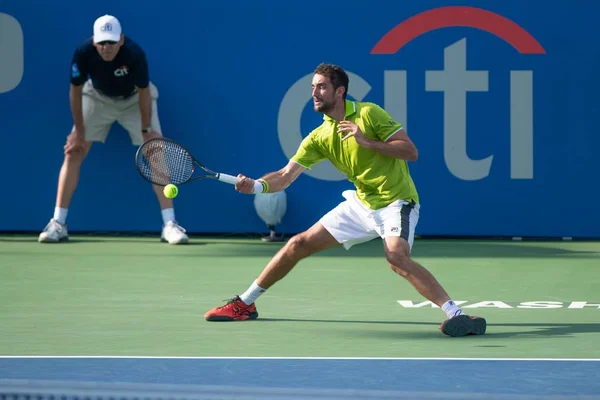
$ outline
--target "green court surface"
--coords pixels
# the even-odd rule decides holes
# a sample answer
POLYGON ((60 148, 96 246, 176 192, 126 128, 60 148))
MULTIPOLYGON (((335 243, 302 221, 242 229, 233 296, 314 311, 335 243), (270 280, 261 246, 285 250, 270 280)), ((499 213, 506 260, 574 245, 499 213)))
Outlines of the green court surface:
POLYGON ((441 310, 430 306, 405 280, 393 273, 386 264, 380 239, 346 250, 338 248, 308 258, 258 300, 259 320, 230 323, 209 323, 203 319, 204 312, 247 288, 281 244, 262 243, 259 239, 193 237, 189 246, 168 246, 153 238, 79 236, 62 244, 38 244, 33 236, 0 236, 0 355, 111 356, 361 357, 558 358, 600 358, 600 242, 416 240, 412 257, 430 270, 456 301, 464 301, 464 311, 488 319, 488 334, 478 337, 450 338, 440 334, 439 325, 445 317, 441 310))

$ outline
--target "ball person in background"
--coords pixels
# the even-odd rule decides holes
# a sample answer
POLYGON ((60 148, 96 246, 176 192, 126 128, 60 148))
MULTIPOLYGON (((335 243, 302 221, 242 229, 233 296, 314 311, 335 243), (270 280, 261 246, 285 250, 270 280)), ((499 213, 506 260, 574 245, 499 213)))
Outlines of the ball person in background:
MULTIPOLYGON (((93 37, 86 40, 75 50, 71 66, 69 98, 74 124, 64 146, 64 161, 60 170, 54 215, 39 237, 39 242, 52 243, 68 239, 66 220, 72 197, 78 185, 81 164, 89 152, 93 142, 105 142, 112 124, 117 120, 128 132, 133 145, 139 146, 145 141, 162 135, 157 110, 158 89, 149 81, 149 71, 146 56, 142 48, 130 38, 122 34, 121 24, 113 15, 103 15, 96 20, 93 27, 93 37)), ((160 186, 153 185, 162 212, 163 226, 160 239, 171 244, 188 243, 188 237, 183 228, 177 224, 172 200, 165 197, 160 186)))

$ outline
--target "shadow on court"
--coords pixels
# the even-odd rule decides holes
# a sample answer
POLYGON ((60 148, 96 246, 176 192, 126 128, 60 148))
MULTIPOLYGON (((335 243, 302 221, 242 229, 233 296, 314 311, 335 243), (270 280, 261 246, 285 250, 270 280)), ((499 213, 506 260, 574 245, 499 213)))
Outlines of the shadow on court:
MULTIPOLYGON (((600 258, 600 242, 587 242, 586 247, 593 250, 583 250, 573 246, 573 242, 518 242, 513 242, 505 240, 489 241, 467 240, 435 240, 422 239, 415 241, 412 255, 416 258, 440 257, 445 258, 548 258, 564 257, 568 258, 572 257, 581 258, 600 258)), ((375 239, 371 241, 354 246, 350 250, 346 250, 340 246, 313 255, 310 257, 346 257, 355 258, 364 257, 384 259, 384 253, 381 239, 375 239)), ((276 253, 283 245, 282 243, 263 243, 257 238, 255 242, 245 241, 241 243, 234 240, 227 243, 236 246, 236 252, 245 256, 270 256, 276 253)), ((206 241, 202 243, 221 247, 225 244, 221 241, 217 242, 206 241)), ((201 243, 203 239, 195 239, 201 243)))
MULTIPOLYGON (((482 336, 478 336, 478 338, 488 338, 492 339, 517 337, 522 338, 537 338, 563 336, 569 336, 574 334, 587 333, 600 333, 600 323, 488 323, 486 335, 482 336), (512 332, 493 332, 497 328, 517 328, 512 332)), ((441 325, 437 322, 398 321, 389 321, 347 320, 305 319, 291 318, 259 318, 253 323, 260 322, 295 322, 335 324, 381 325, 400 326, 431 326, 437 328, 441 325)), ((410 332, 399 330, 394 332, 386 331, 354 331, 348 330, 349 335, 353 332, 366 336, 373 336, 388 337, 391 339, 406 338, 423 339, 429 337, 439 338, 439 332, 436 328, 429 332, 410 332)))
POLYGON ((413 257, 453 257, 484 258, 488 257, 517 258, 569 257, 586 258, 593 258, 600 257, 600 243, 596 242, 586 243, 587 247, 594 250, 584 250, 578 249, 576 242, 513 242, 500 240, 496 241, 475 241, 463 240, 459 241, 449 240, 424 240, 415 242, 413 253, 413 257))
MULTIPOLYGON (((600 258, 600 242, 570 242, 532 241, 514 242, 506 240, 417 239, 413 248, 413 255, 416 259, 423 258, 559 258, 600 258)), ((192 237, 189 244, 182 246, 172 246, 170 257, 219 256, 272 257, 285 243, 265 243, 260 240, 260 236, 241 238, 219 237, 192 237), (198 252, 181 250, 190 248, 203 249, 198 252)), ((136 236, 124 235, 102 236, 74 234, 70 240, 57 245, 76 248, 80 245, 92 244, 105 245, 108 253, 112 253, 120 245, 126 245, 133 250, 132 246, 139 245, 145 247, 149 245, 166 246, 160 243, 160 234, 136 236)), ((369 242, 358 245, 347 251, 340 246, 311 256, 312 257, 349 257, 354 258, 367 257, 384 259, 382 240, 376 239, 369 242)), ((27 243, 37 246, 49 246, 37 243, 37 235, 0 235, 0 242, 17 245, 27 243)))

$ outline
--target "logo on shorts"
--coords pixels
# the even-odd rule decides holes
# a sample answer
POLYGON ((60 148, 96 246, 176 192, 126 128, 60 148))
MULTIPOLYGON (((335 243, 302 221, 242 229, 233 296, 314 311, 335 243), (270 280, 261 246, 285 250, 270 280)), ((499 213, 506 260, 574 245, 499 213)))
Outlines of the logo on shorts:
POLYGON ((75 62, 72 66, 72 76, 73 78, 77 78, 81 75, 77 65, 75 62))
POLYGON ((398 227, 392 227, 391 230, 391 232, 396 233, 400 230, 399 229, 398 227))
POLYGON ((114 71, 114 75, 118 77, 123 77, 127 75, 128 75, 128 67, 126 66, 122 66, 120 67, 114 71))

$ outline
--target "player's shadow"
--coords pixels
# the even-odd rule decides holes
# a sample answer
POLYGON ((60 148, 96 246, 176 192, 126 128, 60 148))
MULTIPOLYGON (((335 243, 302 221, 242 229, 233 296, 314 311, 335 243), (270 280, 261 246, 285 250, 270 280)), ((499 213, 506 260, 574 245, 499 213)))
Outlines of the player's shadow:
MULTIPOLYGON (((414 250, 412 254, 414 258, 451 258, 455 257, 460 258, 468 257, 483 258, 553 258, 560 257, 595 258, 600 257, 600 251, 596 251, 597 247, 592 247, 592 249, 584 250, 572 247, 567 247, 569 242, 533 241, 514 242, 507 240, 451 240, 438 240, 422 239, 415 242, 414 250)), ((379 250, 375 248, 363 248, 367 254, 379 250)))
MULTIPOLYGON (((522 338, 567 337, 574 334, 587 333, 600 333, 600 323, 488 323, 486 335, 477 337, 494 339, 503 338, 522 338), (518 329, 511 332, 494 332, 499 327, 513 327, 518 329)), ((379 325, 416 326, 422 325, 436 327, 441 326, 438 322, 404 321, 335 320, 319 319, 282 318, 260 318, 256 321, 275 322, 295 322, 337 324, 379 325)), ((434 329, 429 333, 421 331, 416 332, 404 331, 401 328, 396 331, 375 331, 371 329, 367 332, 359 329, 357 330, 349 330, 348 333, 355 332, 361 335, 368 336, 376 335, 382 337, 387 337, 396 339, 401 338, 425 339, 428 335, 434 337, 439 337, 439 332, 434 329)))
POLYGON ((600 323, 506 323, 502 324, 489 324, 490 336, 497 338, 508 338, 512 337, 529 338, 540 338, 550 336, 554 337, 559 336, 570 336, 574 334, 585 333, 600 333, 600 323), (493 333, 494 326, 505 327, 528 328, 532 328, 534 329, 512 332, 501 332, 493 333))

